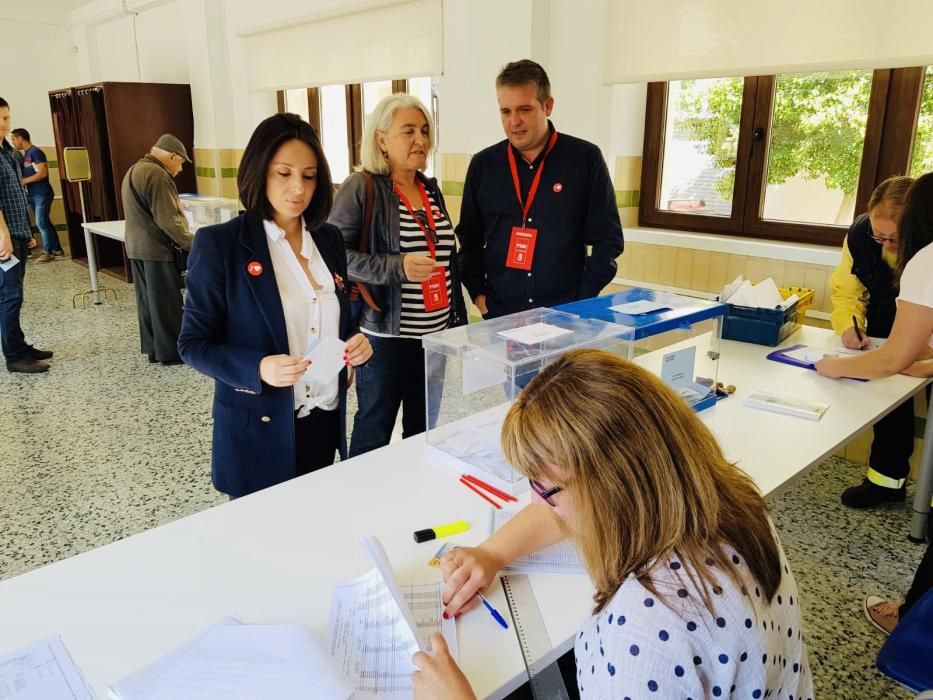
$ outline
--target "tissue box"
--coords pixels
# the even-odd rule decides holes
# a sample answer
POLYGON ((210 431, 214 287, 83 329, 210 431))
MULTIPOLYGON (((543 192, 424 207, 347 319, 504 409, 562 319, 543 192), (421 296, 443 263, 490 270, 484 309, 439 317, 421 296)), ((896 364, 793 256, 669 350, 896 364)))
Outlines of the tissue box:
POLYGON ((757 308, 728 304, 729 309, 724 319, 722 334, 722 338, 770 346, 776 346, 799 328, 806 312, 813 300, 815 290, 804 288, 793 287, 778 289, 785 300, 793 294, 798 294, 799 300, 785 309, 778 308, 772 309, 757 308))

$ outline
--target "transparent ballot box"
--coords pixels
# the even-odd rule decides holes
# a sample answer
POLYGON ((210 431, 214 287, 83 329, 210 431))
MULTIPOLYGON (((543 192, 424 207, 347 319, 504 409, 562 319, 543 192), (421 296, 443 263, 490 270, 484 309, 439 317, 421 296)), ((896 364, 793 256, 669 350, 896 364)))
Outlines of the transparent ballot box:
POLYGON ((660 377, 698 411, 715 404, 723 320, 729 308, 727 304, 687 297, 671 293, 638 288, 561 305, 555 308, 588 319, 596 319, 628 327, 632 332, 627 357, 660 377))
POLYGON ((423 337, 426 373, 427 415, 426 448, 433 456, 513 494, 528 488, 527 481, 506 462, 500 446, 500 432, 505 413, 523 389, 543 367, 570 349, 597 347, 627 357, 634 329, 551 309, 534 309, 504 317, 450 329, 423 337))
POLYGON ((192 231, 204 226, 226 222, 238 215, 240 207, 238 199, 185 193, 179 195, 181 207, 192 231))

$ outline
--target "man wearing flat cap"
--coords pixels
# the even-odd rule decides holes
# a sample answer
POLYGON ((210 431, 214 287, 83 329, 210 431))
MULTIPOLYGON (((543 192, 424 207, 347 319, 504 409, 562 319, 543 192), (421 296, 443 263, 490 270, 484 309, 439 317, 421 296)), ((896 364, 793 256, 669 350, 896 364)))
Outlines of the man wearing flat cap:
POLYGON ((183 301, 181 291, 183 284, 181 273, 176 264, 175 246, 188 252, 193 238, 181 209, 177 189, 173 178, 180 173, 184 164, 191 162, 184 144, 172 134, 163 134, 146 155, 131 167, 124 178, 121 191, 126 222, 125 229, 126 255, 130 259, 136 296, 142 353, 147 355, 150 363, 181 364, 176 345, 181 323, 183 301))

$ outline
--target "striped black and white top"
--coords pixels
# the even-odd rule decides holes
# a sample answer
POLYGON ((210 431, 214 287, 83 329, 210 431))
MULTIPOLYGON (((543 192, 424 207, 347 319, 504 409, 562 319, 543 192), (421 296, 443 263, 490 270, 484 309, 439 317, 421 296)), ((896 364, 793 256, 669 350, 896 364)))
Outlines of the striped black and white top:
MULTIPOLYGON (((401 285, 402 301, 400 323, 400 336, 420 338, 422 335, 446 329, 449 325, 450 307, 431 312, 425 311, 423 292, 421 282, 406 282, 401 285)), ((449 263, 455 242, 452 224, 437 204, 433 196, 428 193, 438 239, 435 252, 438 265, 444 265, 448 300, 452 299, 452 289, 449 263)), ((409 212, 404 203, 399 201, 400 232, 400 250, 401 254, 431 255, 423 230, 409 212)))

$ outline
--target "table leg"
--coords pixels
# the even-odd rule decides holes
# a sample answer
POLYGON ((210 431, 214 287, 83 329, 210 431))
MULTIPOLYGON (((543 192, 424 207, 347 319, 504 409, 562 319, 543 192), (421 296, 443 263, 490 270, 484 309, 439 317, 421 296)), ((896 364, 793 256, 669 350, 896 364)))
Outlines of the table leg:
MULTIPOLYGON (((82 226, 84 234, 91 287, 91 292, 94 304, 99 305, 101 304, 99 291, 98 274, 95 251, 91 234, 86 226, 82 226)), ((83 188, 83 182, 78 182, 78 186, 82 213, 82 219, 86 222, 86 215, 83 188)))
POLYGON ((933 491, 933 415, 932 406, 928 406, 923 448, 919 470, 919 475, 913 505, 913 513, 909 540, 922 544, 925 540, 928 519, 933 491))

